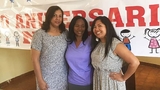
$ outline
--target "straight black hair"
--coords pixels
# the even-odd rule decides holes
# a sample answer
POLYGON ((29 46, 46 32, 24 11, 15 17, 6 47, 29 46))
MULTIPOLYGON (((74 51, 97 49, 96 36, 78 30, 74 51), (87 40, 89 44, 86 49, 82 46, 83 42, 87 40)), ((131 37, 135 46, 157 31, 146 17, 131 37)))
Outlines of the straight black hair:
POLYGON ((99 16, 97 17, 96 18, 93 22, 91 27, 92 39, 91 41, 92 45, 91 43, 92 47, 92 52, 94 50, 97 45, 100 41, 97 42, 96 39, 96 37, 94 33, 93 32, 94 27, 97 20, 99 20, 104 24, 106 28, 106 33, 107 31, 106 35, 106 39, 105 50, 105 56, 107 56, 111 47, 113 39, 113 38, 117 38, 119 41, 120 39, 116 33, 116 32, 110 20, 108 20, 110 19, 105 16, 99 16))

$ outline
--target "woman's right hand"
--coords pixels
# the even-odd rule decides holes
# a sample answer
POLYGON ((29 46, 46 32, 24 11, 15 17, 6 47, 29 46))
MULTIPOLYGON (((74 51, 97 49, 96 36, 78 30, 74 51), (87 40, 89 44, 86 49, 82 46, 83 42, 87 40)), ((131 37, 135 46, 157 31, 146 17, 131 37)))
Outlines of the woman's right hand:
POLYGON ((38 82, 40 90, 48 90, 48 86, 46 82, 43 80, 39 82, 38 82))

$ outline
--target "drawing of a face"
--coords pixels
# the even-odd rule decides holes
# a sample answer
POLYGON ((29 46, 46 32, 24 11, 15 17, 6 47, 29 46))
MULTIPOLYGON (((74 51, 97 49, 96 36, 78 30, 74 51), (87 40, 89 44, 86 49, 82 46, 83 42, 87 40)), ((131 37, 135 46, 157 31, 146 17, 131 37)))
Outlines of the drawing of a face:
POLYGON ((131 34, 130 30, 126 29, 125 29, 121 31, 120 34, 122 37, 130 37, 131 35, 131 34))
POLYGON ((156 29, 146 29, 145 31, 149 37, 151 37, 156 38, 160 36, 160 28, 156 29), (147 32, 148 30, 148 34, 147 32))
POLYGON ((129 32, 127 33, 122 33, 120 34, 124 37, 130 37, 131 35, 131 33, 129 32))
POLYGON ((14 36, 19 36, 19 34, 16 30, 14 33, 14 36))
POLYGON ((6 37, 9 37, 10 36, 9 32, 7 32, 5 33, 6 37))
POLYGON ((157 30, 151 30, 148 32, 148 36, 153 37, 158 37, 160 34, 159 35, 160 32, 159 30, 159 34, 158 32, 155 31, 157 30))

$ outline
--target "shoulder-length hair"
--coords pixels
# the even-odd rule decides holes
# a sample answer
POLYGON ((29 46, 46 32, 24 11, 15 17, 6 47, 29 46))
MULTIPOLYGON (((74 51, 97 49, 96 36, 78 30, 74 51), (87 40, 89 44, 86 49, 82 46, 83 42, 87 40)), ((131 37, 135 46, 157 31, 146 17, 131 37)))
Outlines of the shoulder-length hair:
POLYGON ((62 9, 58 6, 53 6, 49 7, 46 13, 45 17, 45 21, 43 23, 41 27, 41 29, 45 30, 45 32, 49 32, 48 31, 50 28, 51 21, 56 11, 59 10, 62 12, 62 22, 59 27, 59 28, 61 31, 61 33, 66 30, 65 27, 65 25, 63 21, 63 16, 64 14, 62 9))
POLYGON ((106 37, 105 50, 105 56, 107 56, 111 47, 113 39, 113 38, 117 38, 119 41, 120 39, 116 33, 116 32, 110 20, 105 16, 98 16, 93 22, 91 28, 92 38, 91 42, 92 42, 91 46, 92 44, 92 52, 93 50, 100 41, 97 42, 96 39, 96 37, 94 33, 93 32, 94 27, 97 20, 99 20, 104 24, 106 28, 106 33, 107 31, 106 35, 105 39, 106 37))
POLYGON ((83 44, 84 42, 88 37, 88 24, 85 18, 80 16, 76 16, 74 17, 73 18, 70 23, 69 26, 69 32, 67 38, 69 41, 71 43, 76 40, 76 36, 74 32, 74 27, 76 23, 77 20, 82 19, 85 23, 85 30, 83 35, 82 38, 83 44))

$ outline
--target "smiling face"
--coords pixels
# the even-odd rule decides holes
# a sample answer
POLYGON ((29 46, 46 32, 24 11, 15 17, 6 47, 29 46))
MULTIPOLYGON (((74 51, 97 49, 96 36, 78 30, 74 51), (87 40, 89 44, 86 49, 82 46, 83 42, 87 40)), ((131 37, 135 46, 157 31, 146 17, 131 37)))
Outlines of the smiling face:
POLYGON ((127 33, 122 33, 120 34, 124 37, 130 37, 131 35, 131 33, 129 32, 127 33))
POLYGON ((102 20, 97 20, 95 23, 95 25, 93 29, 93 32, 97 38, 98 38, 103 42, 105 42, 106 32, 107 34, 106 26, 100 21, 102 20))
POLYGON ((158 29, 150 29, 148 32, 148 36, 154 38, 156 38, 160 36, 160 30, 158 29))
POLYGON ((59 26, 62 22, 62 17, 63 19, 62 12, 61 10, 57 10, 57 12, 56 10, 51 20, 51 26, 54 27, 59 27, 59 26))
POLYGON ((85 23, 82 19, 78 19, 75 24, 74 27, 74 32, 77 38, 78 37, 82 37, 84 33, 85 29, 85 23))

